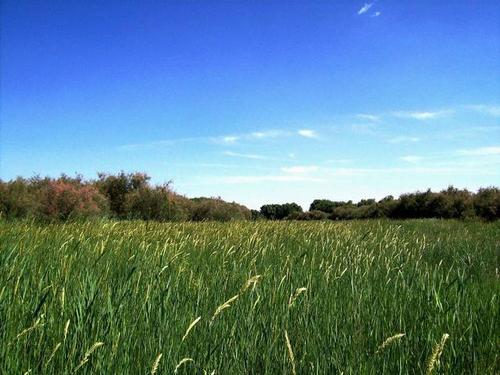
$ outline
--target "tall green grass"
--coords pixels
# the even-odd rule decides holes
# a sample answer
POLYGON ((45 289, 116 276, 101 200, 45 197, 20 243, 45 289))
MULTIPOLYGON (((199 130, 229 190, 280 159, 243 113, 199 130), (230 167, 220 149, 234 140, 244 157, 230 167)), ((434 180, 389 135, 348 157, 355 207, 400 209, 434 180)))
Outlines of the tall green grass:
POLYGON ((43 226, 26 222, 0 223, 0 373, 107 374, 191 373, 210 374, 284 373, 311 374, 386 374, 407 373, 490 374, 499 373, 500 321, 499 280, 500 224, 423 220, 402 222, 369 221, 340 223, 326 222, 303 223, 283 222, 195 223, 94 222, 48 225, 43 226))

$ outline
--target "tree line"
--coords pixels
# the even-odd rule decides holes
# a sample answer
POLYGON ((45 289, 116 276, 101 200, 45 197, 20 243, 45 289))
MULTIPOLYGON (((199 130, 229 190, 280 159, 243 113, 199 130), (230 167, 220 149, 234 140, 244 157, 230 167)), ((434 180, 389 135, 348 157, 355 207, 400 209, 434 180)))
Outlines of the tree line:
POLYGON ((448 218, 463 219, 476 217, 490 221, 500 219, 500 189, 493 187, 479 189, 476 193, 451 187, 439 192, 426 191, 404 194, 397 198, 388 196, 378 201, 374 199, 363 199, 358 202, 321 199, 314 200, 306 213, 297 203, 273 204, 265 204, 258 210, 250 210, 246 207, 235 202, 227 202, 218 197, 188 198, 173 191, 170 182, 159 185, 151 184, 149 175, 142 173, 121 173, 115 174, 99 173, 96 179, 86 180, 80 176, 72 177, 64 175, 54 178, 36 176, 28 179, 20 177, 9 181, 0 181, 0 216, 8 219, 23 218, 64 221, 70 219, 81 219, 105 217, 162 221, 195 221, 214 220, 218 221, 241 220, 344 220, 378 218, 404 219, 415 218, 448 218))
POLYGON ((458 189, 451 186, 439 192, 428 191, 405 194, 396 199, 392 196, 388 196, 378 201, 374 199, 363 199, 356 203, 349 201, 335 201, 324 199, 313 200, 308 211, 303 213, 301 207, 294 204, 276 205, 268 205, 262 206, 260 212, 252 212, 255 217, 259 216, 269 219, 316 220, 345 220, 379 218, 401 219, 424 218, 463 219, 478 217, 490 221, 500 219, 500 189, 493 187, 479 189, 477 193, 458 189))
POLYGON ((219 198, 198 198, 190 199, 174 192, 170 183, 156 185, 150 184, 150 177, 144 173, 122 173, 114 174, 99 173, 96 180, 84 180, 81 176, 71 177, 64 175, 58 178, 41 177, 37 176, 27 179, 21 177, 5 182, 0 180, 0 214, 7 219, 20 218, 30 218, 63 221, 70 219, 83 219, 105 217, 121 219, 136 219, 162 221, 194 221, 211 220, 222 221, 251 219, 251 213, 249 209, 234 202, 226 202, 219 198))

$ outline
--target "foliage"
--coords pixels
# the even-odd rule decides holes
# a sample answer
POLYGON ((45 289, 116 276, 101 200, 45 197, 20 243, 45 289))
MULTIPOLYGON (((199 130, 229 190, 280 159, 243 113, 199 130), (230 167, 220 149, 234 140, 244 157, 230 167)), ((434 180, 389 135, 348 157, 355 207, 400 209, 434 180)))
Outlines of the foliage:
POLYGON ((32 185, 29 181, 19 177, 17 179, 7 182, 0 182, 0 211, 2 215, 9 219, 33 216, 38 208, 38 202, 34 195, 34 190, 32 185))
POLYGON ((480 189, 474 198, 474 207, 478 215, 488 220, 494 220, 500 218, 500 189, 492 187, 490 188, 484 188, 480 189))
POLYGON ((76 181, 65 180, 62 178, 55 181, 48 181, 45 188, 42 193, 40 208, 42 215, 49 219, 66 220, 70 218, 83 218, 100 216, 106 212, 107 206, 107 202, 104 196, 102 196, 94 186, 87 185, 83 185, 76 181))
POLYGON ((436 193, 429 190, 401 195, 398 200, 389 195, 376 203, 373 199, 362 200, 356 204, 349 202, 337 205, 331 212, 330 218, 334 220, 344 220, 378 218, 408 219, 415 218, 425 218, 464 219, 477 216, 487 220, 495 220, 500 218, 500 189, 494 188, 480 189, 476 195, 466 190, 460 190, 450 186, 448 189, 436 193))
POLYGON ((191 214, 191 219, 194 221, 199 221, 212 220, 219 221, 242 220, 247 220, 251 219, 252 215, 249 209, 234 202, 230 203, 226 202, 219 198, 196 198, 192 200, 193 204, 191 214))
POLYGON ((290 215, 294 213, 302 213, 302 208, 298 204, 294 203, 286 203, 284 204, 272 204, 264 205, 260 208, 260 212, 265 219, 274 220, 280 220, 284 219, 290 215))
POLYGON ((351 201, 347 202, 339 201, 333 201, 326 199, 315 199, 311 204, 309 210, 312 211, 317 211, 315 210, 321 211, 328 214, 332 213, 335 208, 348 204, 352 203, 351 201))
POLYGON ((179 211, 175 203, 172 192, 170 190, 168 185, 152 187, 143 186, 125 195, 124 211, 129 218, 136 219, 163 221, 176 220, 179 216, 179 211))
POLYGON ((166 374, 176 372, 182 374, 291 374, 293 369, 299 374, 424 374, 431 362, 435 374, 498 374, 498 324, 500 320, 498 270, 498 237, 500 222, 415 220, 402 221, 300 222, 231 222, 171 223, 112 221, 107 220, 45 225, 32 222, 0 220, 0 374, 166 374), (447 343, 436 351, 436 347, 446 333, 447 343))
POLYGON ((294 212, 287 216, 286 219, 289 220, 312 221, 310 220, 324 220, 328 219, 328 214, 322 211, 318 210, 311 210, 313 211, 301 212, 294 212))
POLYGON ((134 219, 162 221, 209 220, 217 220, 222 221, 251 219, 252 214, 247 208, 234 202, 228 203, 219 198, 205 198, 189 199, 172 191, 169 183, 161 185, 153 185, 149 183, 150 177, 143 173, 120 173, 116 175, 99 173, 96 181, 86 181, 81 176, 71 177, 64 175, 56 179, 35 177, 28 180, 21 178, 6 182, 0 181, 0 215, 9 219, 32 217, 36 219, 62 220, 95 217, 105 217, 109 216, 119 219, 134 219))
POLYGON ((253 220, 257 220, 264 219, 264 217, 260 212, 259 210, 251 209, 251 219, 253 220))
POLYGON ((28 217, 52 220, 60 220, 106 216, 108 208, 107 199, 92 185, 84 183, 80 177, 73 178, 63 175, 57 179, 41 178, 37 176, 28 180, 20 178, 5 183, 0 181, 0 210, 4 216, 11 219, 15 218, 28 217))
POLYGON ((10 219, 28 217, 55 220, 65 220, 73 218, 100 217, 110 216, 119 219, 136 219, 162 221, 178 221, 189 220, 198 221, 215 220, 219 221, 268 219, 269 220, 322 220, 326 217, 333 220, 371 219, 376 218, 407 219, 424 218, 465 219, 477 217, 489 221, 500 219, 500 189, 494 187, 482 188, 475 194, 467 190, 461 190, 451 186, 440 192, 425 191, 403 194, 398 198, 388 196, 378 201, 374 199, 363 199, 356 203, 349 201, 333 201, 326 199, 316 199, 311 203, 309 212, 303 213, 302 209, 297 203, 273 204, 262 205, 260 211, 250 210, 243 206, 234 202, 226 202, 220 198, 197 198, 189 199, 174 192, 170 186, 170 182, 162 185, 151 185, 149 176, 144 173, 129 173, 121 172, 115 175, 99 173, 96 180, 84 180, 81 176, 71 177, 63 175, 57 179, 34 177, 30 179, 19 178, 6 182, 0 181, 0 215, 10 219))
POLYGON ((107 197, 112 214, 116 217, 121 218, 128 216, 126 209, 127 194, 143 189, 148 187, 148 182, 150 178, 146 173, 131 173, 127 174, 123 171, 116 175, 112 175, 104 173, 98 173, 98 180, 96 181, 96 185, 101 193, 107 197))

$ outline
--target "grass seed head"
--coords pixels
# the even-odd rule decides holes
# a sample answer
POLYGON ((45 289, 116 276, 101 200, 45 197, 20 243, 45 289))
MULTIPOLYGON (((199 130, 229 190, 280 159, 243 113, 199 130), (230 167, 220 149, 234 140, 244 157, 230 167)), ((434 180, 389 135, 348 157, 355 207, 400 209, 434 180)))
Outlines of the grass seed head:
POLYGON ((239 296, 239 294, 237 294, 218 307, 217 308, 212 317, 211 322, 212 323, 219 314, 225 309, 230 307, 232 302, 234 302, 239 296))
POLYGON ((295 375, 296 375, 295 360, 293 352, 290 341, 288 335, 287 331, 285 329, 285 340, 288 352, 289 357, 292 367, 292 374, 295 375))
POLYGON ((195 361, 191 358, 185 357, 187 358, 183 358, 176 366, 174 370, 174 374, 176 374, 181 366, 185 364, 186 363, 190 362, 194 362, 195 361))
POLYGON ((390 345, 394 342, 399 340, 406 335, 404 334, 406 333, 399 333, 388 338, 379 346, 376 352, 377 353, 378 353, 384 349, 386 347, 390 345))
POLYGON ((449 334, 445 333, 442 337, 440 341, 440 342, 435 345, 431 355, 428 362, 427 370, 426 374, 428 375, 432 374, 434 370, 439 364, 439 360, 443 351, 445 343, 449 337, 449 334))
POLYGON ((69 330, 70 323, 70 319, 68 319, 65 325, 64 332, 64 337, 63 341, 65 341, 69 330))
POLYGON ((151 371, 151 375, 153 375, 157 372, 160 362, 162 355, 162 353, 159 353, 154 362, 151 371))
POLYGON ((194 320, 188 327, 181 341, 184 341, 188 335, 189 333, 197 323, 201 320, 201 316, 200 316, 194 320))
POLYGON ((83 366, 89 361, 90 357, 95 350, 104 345, 104 343, 102 342, 96 342, 88 349, 79 365, 74 369, 73 373, 75 373, 83 366))
POLYGON ((294 294, 290 296, 289 302, 288 305, 289 307, 293 305, 297 298, 303 293, 307 291, 307 288, 303 287, 299 288, 297 288, 294 294))
POLYGON ((242 287, 241 289, 241 293, 245 292, 247 289, 251 287, 256 285, 261 277, 261 275, 256 275, 248 279, 242 287))

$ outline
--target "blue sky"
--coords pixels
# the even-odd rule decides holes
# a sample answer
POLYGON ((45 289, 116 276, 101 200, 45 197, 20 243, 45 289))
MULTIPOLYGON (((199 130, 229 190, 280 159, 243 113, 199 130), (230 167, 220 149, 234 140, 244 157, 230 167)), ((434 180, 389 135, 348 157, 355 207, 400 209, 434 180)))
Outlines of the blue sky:
POLYGON ((295 201, 307 208, 314 198, 346 199, 375 198, 428 188, 441 189, 451 184, 474 190, 481 186, 500 185, 500 4, 496 1, 351 1, 116 1, 99 2, 85 1, 6 1, 1 1, 0 178, 80 172, 87 177, 95 177, 97 171, 147 171, 157 183, 172 180, 175 191, 191 196, 219 196, 256 208, 265 203, 295 201))

